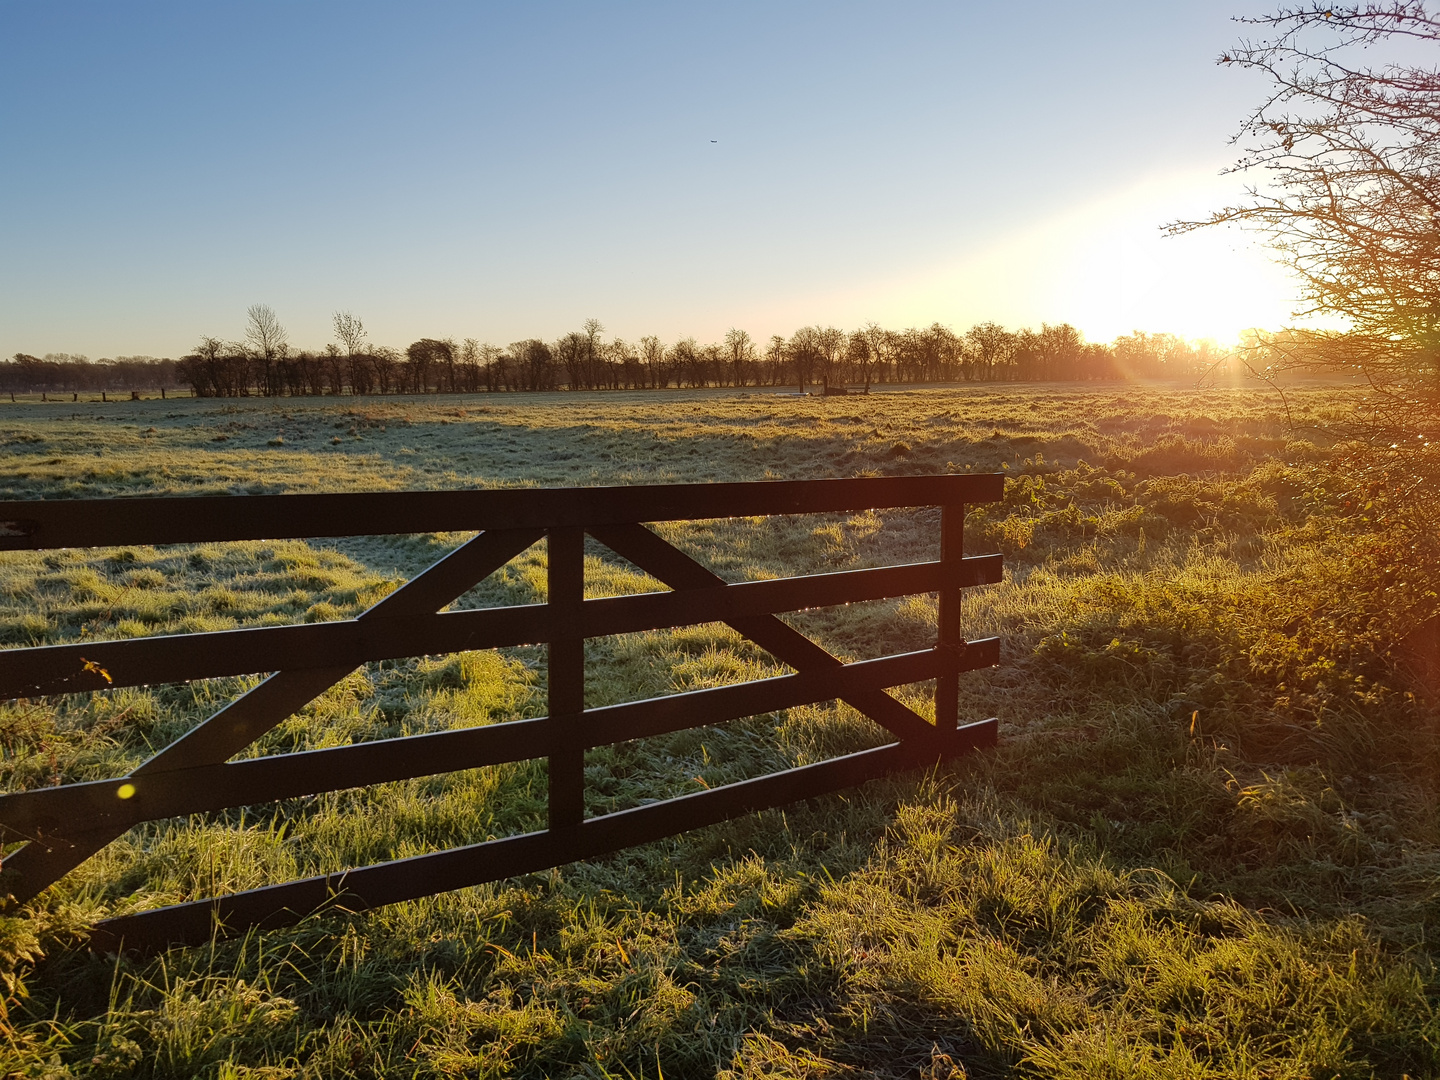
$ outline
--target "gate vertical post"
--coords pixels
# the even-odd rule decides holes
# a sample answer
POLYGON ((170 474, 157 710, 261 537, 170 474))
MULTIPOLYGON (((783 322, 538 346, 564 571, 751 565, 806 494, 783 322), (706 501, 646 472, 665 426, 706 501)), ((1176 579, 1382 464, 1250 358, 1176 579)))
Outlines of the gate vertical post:
POLYGON ((548 766, 548 826, 552 831, 580 825, 584 816, 584 748, 579 729, 584 708, 584 639, 580 634, 580 620, 584 589, 584 531, 579 528, 554 528, 547 532, 547 592, 552 621, 551 639, 548 644, 548 712, 553 734, 548 766))
POLYGON ((941 671, 937 678, 935 698, 936 731, 943 733, 956 730, 959 724, 958 694, 959 686, 959 663, 964 647, 960 618, 964 504, 949 504, 941 507, 941 588, 938 595, 937 631, 938 637, 937 646, 941 654, 941 671))

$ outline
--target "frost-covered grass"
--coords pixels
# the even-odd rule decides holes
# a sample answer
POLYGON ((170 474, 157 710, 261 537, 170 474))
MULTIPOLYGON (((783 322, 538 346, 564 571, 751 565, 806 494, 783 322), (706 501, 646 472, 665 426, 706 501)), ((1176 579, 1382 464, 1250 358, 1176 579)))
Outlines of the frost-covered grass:
MULTIPOLYGON (((4 1070, 31 1076, 731 1076, 1418 1077, 1440 1073, 1432 959, 1440 876, 1434 714, 1394 670, 1392 642, 1407 629, 1366 527, 1337 515, 1321 440, 1289 428, 1277 402, 1253 392, 1011 387, 904 391, 830 400, 722 392, 0 406, 0 498, 727 480, 1003 470, 1013 475, 1004 503, 972 509, 967 547, 1007 553, 1006 583, 966 594, 966 634, 1004 636, 1003 666, 963 680, 962 713, 1001 718, 1000 750, 942 771, 901 777, 557 871, 134 962, 90 956, 75 946, 88 922, 110 915, 527 830, 543 823, 544 761, 477 770, 142 826, 116 841, 25 910, 0 921, 0 970, 9 988, 4 1070)), ((0 643, 6 646, 350 617, 465 539, 429 536, 0 554, 0 643)), ((367 665, 248 750, 272 754, 542 714, 544 653, 518 649, 367 665)), ((120 774, 248 685, 239 679, 0 704, 0 784, 7 790, 120 774)), ((831 703, 592 751, 586 758, 589 811, 596 814, 877 743, 881 734, 852 711, 831 703)), ((731 580, 932 558, 939 537, 935 515, 910 511, 665 525, 661 531, 731 580)), ((779 673, 781 665, 722 626, 591 641, 587 701, 595 705, 779 673)), ((925 596, 794 616, 793 623, 847 658, 920 647, 933 637, 934 599, 925 596)), ((529 603, 544 595, 543 542, 458 603, 529 603)), ((654 584, 593 542, 586 552, 590 595, 640 591, 654 584)), ((1333 390, 1298 391, 1292 420, 1322 420, 1345 407, 1333 390)), ((925 686, 899 691, 924 712, 925 686)))

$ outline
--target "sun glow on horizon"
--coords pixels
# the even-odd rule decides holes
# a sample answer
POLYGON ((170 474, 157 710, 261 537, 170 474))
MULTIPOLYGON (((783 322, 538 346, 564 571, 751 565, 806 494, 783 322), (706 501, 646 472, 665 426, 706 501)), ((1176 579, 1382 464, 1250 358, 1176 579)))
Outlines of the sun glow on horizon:
MULTIPOLYGON (((1236 196, 1234 178, 1185 175, 1147 179, 1119 193, 1075 208, 994 239, 952 261, 894 280, 874 282, 813 299, 817 320, 848 326, 870 320, 895 328, 941 322, 961 331, 978 322, 993 321, 1011 328, 1070 322, 1092 341, 1107 342, 1134 331, 1163 332, 1231 346, 1246 329, 1319 324, 1294 317, 1296 285, 1259 240, 1235 229, 1219 228, 1170 238, 1161 229, 1170 220, 1200 217, 1236 196)), ((779 312, 764 312, 755 321, 769 323, 779 312)))

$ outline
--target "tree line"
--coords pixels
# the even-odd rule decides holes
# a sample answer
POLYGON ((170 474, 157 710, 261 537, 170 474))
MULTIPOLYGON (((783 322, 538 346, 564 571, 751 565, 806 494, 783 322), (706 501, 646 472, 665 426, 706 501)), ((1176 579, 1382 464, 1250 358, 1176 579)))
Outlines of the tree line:
POLYGON ((743 329, 731 329, 721 341, 703 344, 690 336, 668 344, 652 334, 633 342, 604 336, 604 326, 594 318, 556 340, 526 339, 501 347, 474 339, 422 338, 402 350, 371 344, 361 320, 346 311, 334 314, 335 341, 320 350, 291 350, 286 333, 271 309, 260 304, 249 309, 245 338, 234 343, 207 336, 176 368, 198 396, 365 394, 728 387, 806 387, 930 382, 1107 380, 1198 376, 1227 355, 1211 342, 1191 343, 1175 335, 1134 333, 1109 344, 1090 343, 1069 323, 1012 331, 993 323, 980 323, 961 335, 941 324, 895 332, 872 323, 852 332, 821 326, 802 327, 788 338, 777 335, 762 345, 743 329))
POLYGON ((92 360, 82 355, 50 352, 41 358, 18 352, 9 361, 0 362, 0 392, 65 392, 70 393, 108 391, 157 390, 182 386, 176 359, 145 356, 125 356, 92 360))
POLYGON ((82 357, 18 357, 0 368, 0 387, 26 390, 119 389, 114 378, 133 378, 126 388, 157 386, 169 378, 204 397, 402 394, 516 391, 736 387, 813 387, 944 382, 1075 381, 1196 377, 1227 354, 1210 342, 1192 343, 1172 334, 1131 333, 1108 344, 1090 343, 1069 323, 1012 331, 987 321, 960 334, 941 324, 895 332, 872 323, 853 331, 814 325, 760 344, 746 331, 732 328, 720 342, 702 344, 691 336, 668 344, 651 335, 634 342, 604 336, 604 326, 595 319, 555 340, 526 339, 501 347, 475 339, 423 338, 401 350, 371 343, 361 320, 346 311, 334 315, 335 340, 318 350, 292 348, 286 331, 268 305, 250 307, 244 337, 237 342, 206 336, 180 361, 155 360, 143 371, 118 370, 119 361, 88 362, 82 357), (103 370, 112 381, 83 383, 103 370))

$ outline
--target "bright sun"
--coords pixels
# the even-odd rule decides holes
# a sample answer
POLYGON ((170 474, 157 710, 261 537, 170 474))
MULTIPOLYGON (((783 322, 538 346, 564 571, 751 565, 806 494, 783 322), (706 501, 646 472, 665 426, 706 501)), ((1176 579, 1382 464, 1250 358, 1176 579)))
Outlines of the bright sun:
POLYGON ((938 319, 961 330, 978 321, 996 321, 1013 328, 1069 321, 1092 341, 1107 341, 1132 331, 1169 332, 1230 345, 1246 327, 1276 328, 1293 323, 1295 285, 1262 244, 1239 230, 1223 228, 1175 237, 1164 237, 1160 226, 1176 218, 1202 215, 1234 196, 1234 183, 1192 177, 1145 181, 1128 190, 1007 234, 950 262, 898 280, 876 283, 845 295, 820 298, 831 320, 843 326, 868 317, 888 326, 925 325, 938 319))

